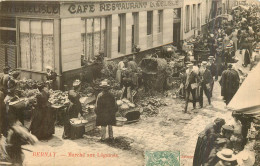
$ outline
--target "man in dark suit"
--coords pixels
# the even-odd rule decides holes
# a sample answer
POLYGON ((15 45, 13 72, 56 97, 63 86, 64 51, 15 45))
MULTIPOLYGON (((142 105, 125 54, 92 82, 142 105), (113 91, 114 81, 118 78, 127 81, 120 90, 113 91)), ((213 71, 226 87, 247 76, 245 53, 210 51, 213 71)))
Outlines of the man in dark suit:
POLYGON ((197 73, 193 70, 193 63, 192 65, 191 63, 187 65, 188 68, 186 72, 186 80, 185 85, 186 95, 186 99, 185 108, 184 112, 187 113, 187 109, 190 95, 190 93, 192 94, 193 102, 193 109, 197 108, 196 107, 196 89, 198 88, 198 84, 200 80, 197 73))
MULTIPOLYGON (((216 81, 217 79, 217 66, 214 61, 214 57, 213 56, 209 56, 208 61, 207 67, 210 71, 213 78, 214 76, 216 81)), ((210 93, 211 98, 212 96, 212 94, 214 85, 214 81, 212 81, 211 86, 210 93)))
POLYGON ((213 83, 213 79, 211 73, 209 69, 207 69, 207 62, 205 61, 204 60, 201 64, 199 75, 201 80, 200 96, 199 99, 200 106, 202 109, 203 105, 203 90, 204 92, 207 97, 209 103, 211 106, 211 90, 210 92, 212 81, 213 83))

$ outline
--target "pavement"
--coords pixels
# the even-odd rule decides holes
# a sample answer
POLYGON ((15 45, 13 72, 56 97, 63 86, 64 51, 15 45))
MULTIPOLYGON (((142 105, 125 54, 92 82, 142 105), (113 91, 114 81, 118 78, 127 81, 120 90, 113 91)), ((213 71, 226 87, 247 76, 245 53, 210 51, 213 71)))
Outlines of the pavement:
POLYGON ((228 121, 232 120, 231 112, 227 111, 225 104, 220 95, 220 87, 218 82, 215 82, 213 91, 212 106, 208 105, 205 95, 204 98, 204 108, 192 110, 192 103, 189 104, 188 111, 186 114, 182 112, 184 105, 184 100, 178 99, 174 99, 170 97, 164 97, 163 99, 167 105, 159 108, 159 114, 154 117, 147 117, 141 116, 140 121, 120 127, 113 127, 114 132, 115 142, 100 142, 100 127, 91 132, 84 135, 84 138, 75 140, 62 140, 63 127, 56 126, 55 133, 51 139, 47 141, 41 141, 35 146, 27 145, 23 147, 29 149, 33 152, 24 151, 25 155, 24 165, 31 166, 65 166, 69 165, 78 166, 86 165, 97 166, 140 166, 145 165, 145 160, 144 151, 180 151, 180 161, 183 166, 192 166, 194 152, 198 135, 205 127, 209 123, 213 122, 215 118, 220 117, 228 121))

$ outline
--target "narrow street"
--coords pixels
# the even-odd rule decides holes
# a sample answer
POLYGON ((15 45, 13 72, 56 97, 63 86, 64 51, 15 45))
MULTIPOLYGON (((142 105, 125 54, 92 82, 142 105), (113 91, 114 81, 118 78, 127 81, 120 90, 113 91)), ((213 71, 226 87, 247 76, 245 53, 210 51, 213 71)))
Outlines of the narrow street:
POLYGON ((226 119, 231 117, 231 112, 227 112, 225 108, 225 103, 221 100, 219 83, 215 82, 212 101, 212 106, 209 106, 204 95, 204 108, 190 111, 192 107, 190 102, 187 115, 182 112, 184 105, 184 100, 174 99, 167 97, 163 99, 167 106, 160 107, 160 110, 158 115, 154 117, 141 117, 140 122, 125 125, 122 127, 114 127, 114 131, 115 143, 103 143, 99 141, 99 129, 85 135, 84 138, 76 140, 63 140, 62 137, 63 127, 56 127, 55 135, 49 141, 41 141, 37 146, 26 146, 23 148, 27 148, 33 151, 33 152, 24 151, 25 155, 25 165, 80 165, 84 162, 84 165, 107 166, 113 165, 130 166, 138 166, 144 165, 144 151, 180 151, 181 155, 181 165, 188 166, 192 165, 194 151, 195 149, 198 133, 203 130, 205 126, 216 118, 219 117, 226 119), (102 156, 102 154, 112 154, 107 157, 102 156), (85 154, 84 158, 83 156, 71 154, 85 154))

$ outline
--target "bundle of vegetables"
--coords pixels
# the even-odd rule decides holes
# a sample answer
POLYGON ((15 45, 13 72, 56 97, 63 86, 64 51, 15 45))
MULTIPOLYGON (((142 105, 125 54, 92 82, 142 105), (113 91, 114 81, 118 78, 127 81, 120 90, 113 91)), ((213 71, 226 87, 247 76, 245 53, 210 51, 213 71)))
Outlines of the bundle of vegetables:
POLYGON ((128 100, 126 99, 121 99, 123 100, 118 100, 116 101, 118 106, 120 109, 121 110, 127 110, 131 108, 135 108, 135 104, 134 104, 128 100))
POLYGON ((30 89, 36 89, 37 88, 37 84, 40 82, 35 80, 29 79, 25 79, 25 78, 19 81, 19 88, 23 90, 30 89))
POLYGON ((142 114, 146 116, 154 116, 158 114, 159 112, 159 108, 162 106, 166 106, 166 104, 163 100, 159 98, 155 98, 151 97, 152 98, 145 98, 145 100, 140 100, 139 104, 138 102, 138 107, 139 107, 141 111, 140 110, 141 114, 142 114))
POLYGON ((40 93, 38 89, 27 89, 22 91, 22 96, 25 97, 30 97, 35 96, 40 93))
POLYGON ((62 106, 67 104, 68 102, 69 104, 68 93, 67 91, 63 92, 59 90, 55 90, 57 91, 50 91, 50 95, 49 102, 53 105, 58 106, 62 106))

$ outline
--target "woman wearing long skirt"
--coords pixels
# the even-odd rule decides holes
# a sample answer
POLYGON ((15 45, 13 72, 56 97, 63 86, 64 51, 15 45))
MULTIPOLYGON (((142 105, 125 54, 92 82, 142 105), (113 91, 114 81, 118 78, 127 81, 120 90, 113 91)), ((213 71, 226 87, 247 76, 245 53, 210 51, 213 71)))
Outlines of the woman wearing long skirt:
POLYGON ((37 101, 37 105, 34 111, 32 116, 32 120, 30 128, 31 133, 35 135, 38 139, 46 139, 52 136, 55 132, 55 124, 54 126, 55 119, 55 115, 53 111, 51 109, 51 105, 48 100, 50 95, 49 94, 44 88, 44 83, 43 85, 42 83, 38 85, 38 88, 40 92, 36 97, 37 101))
POLYGON ((83 115, 82 107, 80 102, 79 99, 80 98, 78 93, 74 90, 70 90, 68 96, 69 101, 70 99, 70 103, 66 111, 65 116, 64 126, 63 139, 74 139, 78 138, 78 137, 83 135, 85 131, 85 127, 83 126, 82 126, 78 128, 73 128, 71 124, 70 123, 70 119, 75 118, 82 117, 83 115))

